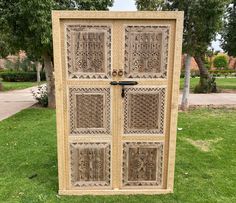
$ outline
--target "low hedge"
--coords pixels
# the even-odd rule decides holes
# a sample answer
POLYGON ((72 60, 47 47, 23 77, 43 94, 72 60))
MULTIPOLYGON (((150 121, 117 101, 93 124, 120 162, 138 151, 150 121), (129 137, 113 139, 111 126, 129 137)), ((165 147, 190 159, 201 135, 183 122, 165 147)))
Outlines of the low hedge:
POLYGON ((227 70, 209 70, 209 73, 214 74, 229 74, 236 73, 236 70, 229 69, 227 70))
MULTIPOLYGON (((19 72, 15 71, 3 71, 5 72, 0 72, 0 77, 4 80, 2 81, 11 82, 33 82, 37 81, 37 72, 27 72, 17 71, 19 72)), ((46 79, 45 74, 44 72, 41 72, 41 80, 44 81, 46 79)))
MULTIPOLYGON (((230 69, 226 69, 228 70, 209 70, 209 73, 216 77, 223 76, 221 75, 227 76, 231 76, 229 75, 233 76, 235 75, 236 77, 236 70, 230 69)), ((191 70, 191 76, 192 78, 197 77, 201 76, 200 75, 199 70, 191 70)), ((185 73, 183 69, 181 72, 181 76, 179 77, 184 78, 185 73)))

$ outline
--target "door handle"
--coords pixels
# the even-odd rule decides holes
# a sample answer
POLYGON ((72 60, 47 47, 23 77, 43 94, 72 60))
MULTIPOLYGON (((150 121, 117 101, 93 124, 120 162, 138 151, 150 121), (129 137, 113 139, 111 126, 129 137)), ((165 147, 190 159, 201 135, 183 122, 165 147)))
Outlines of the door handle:
POLYGON ((129 85, 136 85, 139 83, 136 81, 117 81, 119 82, 115 81, 110 82, 111 85, 122 85, 120 86, 129 85))
POLYGON ((111 85, 121 85, 122 86, 122 90, 121 95, 123 99, 125 95, 125 90, 124 86, 127 85, 136 85, 139 83, 136 81, 117 81, 119 82, 115 81, 110 82, 111 85))

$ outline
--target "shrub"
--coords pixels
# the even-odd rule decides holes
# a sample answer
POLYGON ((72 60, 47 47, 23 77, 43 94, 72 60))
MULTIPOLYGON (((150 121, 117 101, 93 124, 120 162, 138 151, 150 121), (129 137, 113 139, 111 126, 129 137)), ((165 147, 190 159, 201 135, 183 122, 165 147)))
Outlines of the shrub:
POLYGON ((32 93, 34 97, 38 102, 40 106, 45 107, 49 106, 48 105, 48 98, 47 85, 46 84, 42 85, 38 86, 38 87, 37 91, 32 91, 32 93))
POLYGON ((6 59, 4 65, 7 70, 12 71, 20 71, 27 72, 31 71, 34 72, 36 71, 36 67, 34 63, 27 57, 26 57, 21 60, 19 59, 21 58, 17 57, 16 61, 12 61, 8 59, 6 59))
POLYGON ((199 84, 195 86, 194 91, 194 93, 209 93, 213 92, 211 93, 215 92, 215 93, 219 91, 217 89, 216 86, 215 78, 213 77, 209 80, 208 80, 205 78, 200 78, 199 84))
MULTIPOLYGON (((37 73, 35 72, 30 72, 14 71, 4 71, 0 73, 0 77, 4 80, 2 81, 11 82, 33 82, 37 81, 37 73)), ((45 74, 43 71, 41 74, 41 79, 42 81, 46 79, 45 74)))
POLYGON ((228 64, 226 56, 223 55, 219 55, 215 57, 213 63, 215 68, 216 67, 218 69, 227 69, 228 64))

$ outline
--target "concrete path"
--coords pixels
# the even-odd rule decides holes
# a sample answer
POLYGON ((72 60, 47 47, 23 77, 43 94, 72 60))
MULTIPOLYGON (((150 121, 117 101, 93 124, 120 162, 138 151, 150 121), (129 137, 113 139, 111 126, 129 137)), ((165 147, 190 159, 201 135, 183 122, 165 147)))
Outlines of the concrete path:
MULTIPOLYGON (((21 90, 17 90, 5 92, 0 92, 0 121, 13 115, 18 112, 35 104, 36 100, 33 98, 31 90, 34 90, 38 87, 33 87, 21 90)), ((190 106, 224 106, 228 107, 227 106, 231 107, 232 106, 236 107, 236 94, 230 93, 219 93, 217 94, 190 94, 190 106)), ((179 105, 181 102, 182 96, 180 93, 179 100, 179 105)))
POLYGON ((25 109, 35 104, 36 102, 37 101, 33 98, 31 90, 33 89, 34 91, 36 88, 37 87, 32 87, 30 88, 29 88, 21 90, 16 90, 5 92, 0 92, 0 121, 9 117, 24 109, 25 109))
MULTIPOLYGON (((190 106, 228 106, 235 106, 236 108, 236 93, 214 93, 210 94, 190 94, 189 101, 190 106)), ((179 99, 179 105, 181 102, 182 98, 182 94, 180 94, 179 99)))

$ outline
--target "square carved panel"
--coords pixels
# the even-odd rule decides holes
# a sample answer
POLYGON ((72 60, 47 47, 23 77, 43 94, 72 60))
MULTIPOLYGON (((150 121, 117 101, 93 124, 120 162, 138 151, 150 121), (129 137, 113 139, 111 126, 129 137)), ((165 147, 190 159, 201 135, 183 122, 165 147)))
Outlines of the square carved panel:
POLYGON ((110 179, 110 175, 111 151, 109 143, 70 143, 71 165, 71 184, 75 187, 80 187, 93 186, 91 187, 109 186, 111 181, 110 179))
POLYGON ((160 186, 162 183, 162 177, 163 155, 163 143, 159 142, 124 142, 123 145, 123 186, 160 186))
POLYGON ((110 88, 69 88, 69 103, 70 107, 69 111, 70 125, 70 132, 72 135, 87 134, 95 135, 98 134, 110 134, 111 132, 110 125, 111 127, 111 107, 110 88))
POLYGON ((153 25, 129 25, 125 27, 125 54, 124 52, 125 60, 124 58, 125 63, 124 68, 125 66, 125 77, 130 78, 166 78, 167 74, 167 64, 168 50, 169 30, 169 26, 153 25))
POLYGON ((105 79, 110 78, 111 66, 111 27, 107 25, 94 25, 77 24, 73 25, 66 25, 66 43, 68 75, 70 79, 76 78, 83 79, 105 79))
POLYGON ((124 109, 124 134, 163 134, 164 124, 164 117, 165 95, 165 88, 125 88, 124 109))

